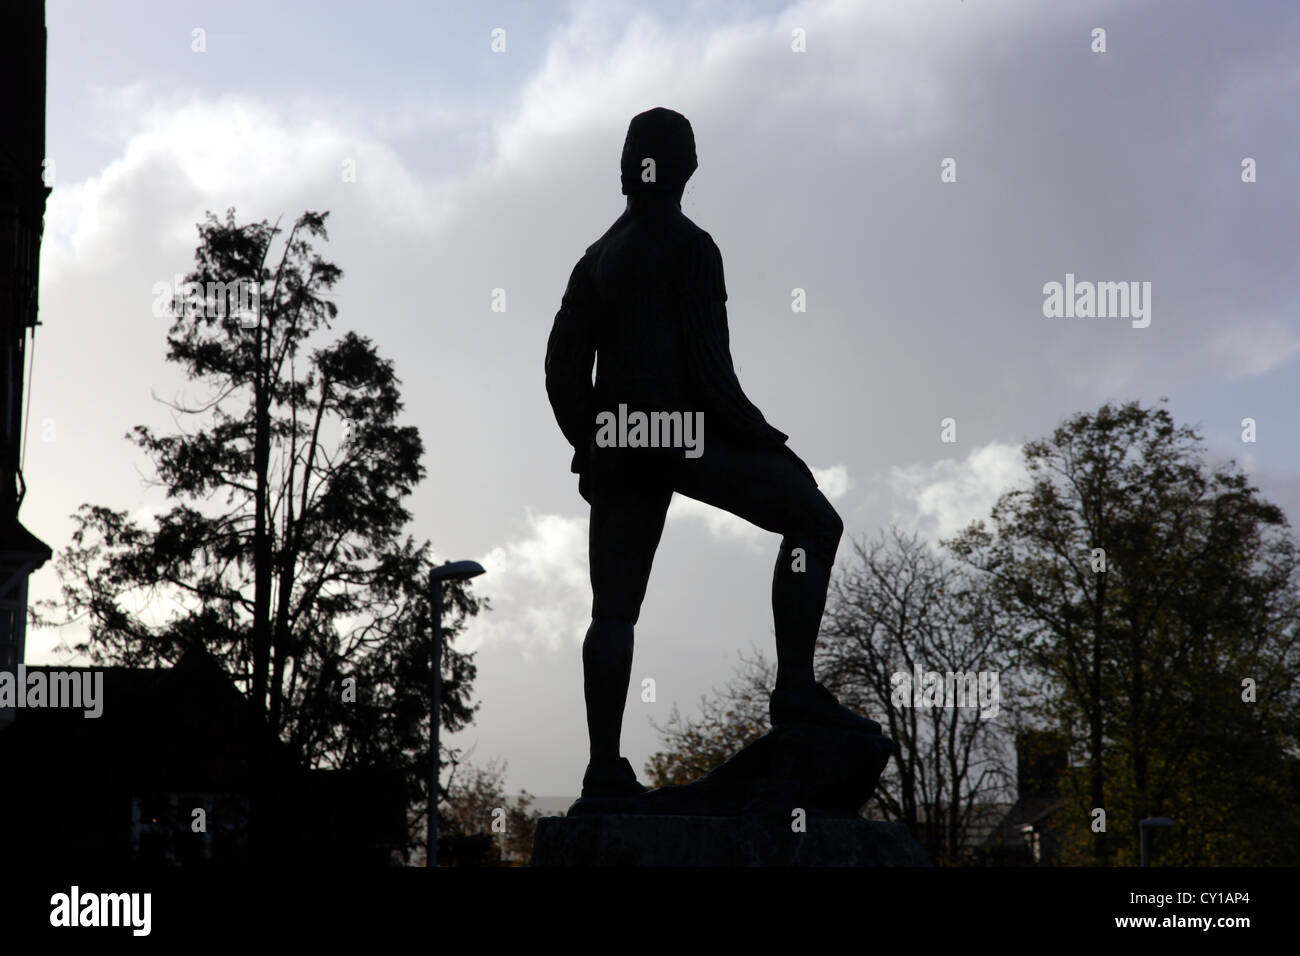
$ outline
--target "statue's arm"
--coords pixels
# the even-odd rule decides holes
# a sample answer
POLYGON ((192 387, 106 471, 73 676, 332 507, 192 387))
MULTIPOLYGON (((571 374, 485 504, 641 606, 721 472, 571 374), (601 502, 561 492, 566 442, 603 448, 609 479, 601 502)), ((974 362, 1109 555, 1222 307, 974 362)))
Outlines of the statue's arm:
POLYGON ((688 244, 683 265, 680 305, 685 319, 685 341, 688 366, 697 391, 705 405, 706 429, 713 428, 740 440, 761 445, 783 445, 788 437, 767 422, 761 412, 745 394, 736 375, 730 351, 725 288, 721 255, 710 235, 702 232, 688 244))
POLYGON ((594 394, 592 372, 596 350, 596 321, 597 298, 583 257, 573 269, 550 333, 545 360, 545 374, 547 393, 558 424, 575 451, 571 469, 575 473, 581 472, 594 423, 594 394))

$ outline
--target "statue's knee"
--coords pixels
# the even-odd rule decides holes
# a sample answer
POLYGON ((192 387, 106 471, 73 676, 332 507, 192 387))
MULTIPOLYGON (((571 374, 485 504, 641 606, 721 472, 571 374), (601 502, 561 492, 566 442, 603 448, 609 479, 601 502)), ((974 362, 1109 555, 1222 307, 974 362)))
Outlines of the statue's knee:
POLYGON ((782 542, 782 555, 788 558, 797 547, 828 565, 833 564, 844 529, 843 521, 835 510, 827 503, 824 508, 819 508, 814 519, 808 522, 805 526, 785 535, 782 542))
POLYGON ((621 588, 603 588, 593 593, 592 616, 593 626, 596 622, 620 620, 635 624, 639 617, 644 592, 638 595, 621 588))
POLYGON ((635 620, 620 616, 599 616, 592 619, 586 634, 587 640, 596 643, 612 640, 625 639, 632 635, 634 628, 635 620))
POLYGON ((828 564, 833 564, 844 529, 843 521, 832 506, 827 501, 823 507, 818 509, 816 519, 805 533, 807 537, 809 550, 828 564))

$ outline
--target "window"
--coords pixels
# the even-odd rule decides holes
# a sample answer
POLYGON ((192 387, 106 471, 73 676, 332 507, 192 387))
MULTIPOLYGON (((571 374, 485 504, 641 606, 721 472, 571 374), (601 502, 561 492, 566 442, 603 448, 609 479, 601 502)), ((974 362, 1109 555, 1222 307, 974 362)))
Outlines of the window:
POLYGON ((162 792, 137 795, 132 800, 131 840, 132 858, 139 862, 163 865, 201 865, 213 862, 228 863, 241 861, 246 853, 249 810, 247 797, 209 792, 162 792), (201 819, 203 828, 196 831, 195 827, 201 819))

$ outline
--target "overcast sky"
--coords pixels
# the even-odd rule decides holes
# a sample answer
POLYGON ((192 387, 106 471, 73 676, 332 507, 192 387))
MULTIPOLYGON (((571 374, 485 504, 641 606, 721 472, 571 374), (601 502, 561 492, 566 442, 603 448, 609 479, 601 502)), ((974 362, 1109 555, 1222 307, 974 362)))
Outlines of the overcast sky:
MULTIPOLYGON (((141 482, 150 462, 122 436, 136 424, 171 425, 153 394, 172 398, 185 382, 164 359, 167 320, 152 317, 153 284, 189 270, 203 213, 234 207, 241 223, 328 209, 331 241, 317 250, 343 268, 335 330, 370 335, 403 381, 407 421, 423 431, 429 477, 411 500, 414 536, 431 539, 438 559, 477 558, 489 571, 475 586, 496 604, 463 638, 477 652, 479 719, 452 740, 479 761, 508 760, 507 785, 540 795, 577 794, 587 758, 579 649, 590 611, 585 506, 543 390, 545 341, 572 265, 620 213, 619 156, 629 118, 655 105, 679 110, 693 122, 699 158, 682 210, 716 239, 725 262, 733 356, 747 393, 814 468, 853 536, 873 536, 893 522, 936 539, 987 513, 997 495, 1022 481, 1020 445, 1105 402, 1168 400, 1175 421, 1200 427, 1214 457, 1237 459, 1269 499, 1300 516, 1298 223, 1300 219, 1300 7, 1291 2, 902 0, 895 2, 504 3, 49 0, 48 154, 55 166, 42 258, 41 311, 32 382, 23 522, 57 551, 68 544, 72 513, 85 501, 148 514, 166 502, 141 482), (1150 282, 1150 320, 1044 317, 1044 286, 1076 280, 1150 282), (1242 444, 1244 417, 1257 420, 1258 442, 1242 444), (942 442, 940 421, 955 418, 957 442, 942 442), (805 289, 807 312, 792 312, 793 289, 805 289), (494 288, 506 290, 506 311, 491 311, 494 288), (1245 158, 1254 159, 1257 182, 1241 181, 1245 158), (957 180, 940 181, 949 157, 957 180)), ((640 621, 623 750, 639 771, 658 741, 649 725, 722 684, 751 646, 771 655, 770 574, 778 538, 679 497, 673 505, 640 621), (641 702, 643 678, 656 680, 657 701, 641 702)), ((29 634, 28 662, 59 663, 55 632, 29 634)), ((32 577, 31 600, 59 595, 53 561, 32 577)))

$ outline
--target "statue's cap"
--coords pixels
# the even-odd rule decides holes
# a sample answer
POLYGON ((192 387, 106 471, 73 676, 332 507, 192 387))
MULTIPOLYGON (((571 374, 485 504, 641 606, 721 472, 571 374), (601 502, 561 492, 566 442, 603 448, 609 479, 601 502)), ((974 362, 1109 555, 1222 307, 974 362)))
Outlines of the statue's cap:
POLYGON ((693 131, 689 122, 684 116, 670 109, 657 107, 634 116, 630 123, 622 152, 621 167, 622 194, 651 191, 671 192, 683 186, 698 166, 693 131), (643 182, 643 161, 648 158, 654 160, 655 182, 643 182))

